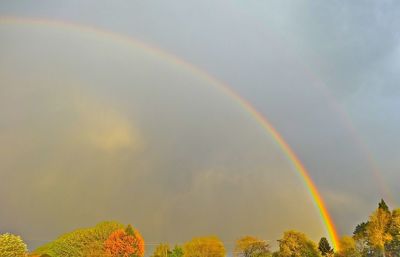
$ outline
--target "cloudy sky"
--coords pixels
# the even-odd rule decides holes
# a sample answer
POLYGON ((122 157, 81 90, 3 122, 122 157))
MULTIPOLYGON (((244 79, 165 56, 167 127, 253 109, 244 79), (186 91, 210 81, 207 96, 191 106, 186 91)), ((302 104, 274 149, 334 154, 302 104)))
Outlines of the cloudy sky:
POLYGON ((228 243, 245 234, 252 234, 274 241, 288 228, 300 229, 315 239, 325 235, 325 230, 304 184, 283 152, 252 115, 207 77, 167 56, 173 55, 225 83, 247 100, 274 125, 305 165, 325 201, 340 234, 351 233, 355 225, 366 218, 382 196, 394 207, 400 202, 399 171, 400 140, 397 133, 400 129, 400 34, 398 30, 400 7, 396 1, 336 1, 328 3, 301 1, 86 1, 0 1, 0 23, 0 205, 0 229, 21 234, 33 248, 66 231, 110 219, 132 224, 139 228, 148 242, 182 242, 194 236, 216 234, 228 243), (116 34, 133 38, 141 44, 123 41, 116 34), (97 28, 97 32, 83 27, 97 28))

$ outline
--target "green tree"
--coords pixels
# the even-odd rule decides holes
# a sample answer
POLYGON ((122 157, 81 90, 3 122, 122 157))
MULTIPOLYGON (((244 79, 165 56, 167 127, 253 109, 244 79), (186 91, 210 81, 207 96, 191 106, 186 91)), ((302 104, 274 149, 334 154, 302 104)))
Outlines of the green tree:
POLYGON ((371 254, 371 249, 369 245, 369 242, 367 230, 368 222, 363 222, 359 224, 358 224, 355 229, 353 233, 353 238, 355 241, 356 247, 358 251, 363 255, 361 256, 367 256, 371 254))
POLYGON ((170 255, 170 257, 182 257, 184 255, 182 247, 178 246, 175 246, 170 255))
POLYGON ((389 207, 388 206, 384 200, 382 198, 380 202, 378 205, 378 209, 380 209, 389 213, 390 213, 389 207))
POLYGON ((74 231, 65 234, 61 236, 53 241, 46 244, 36 249, 33 253, 40 256, 46 254, 50 256, 65 257, 85 257, 90 255, 96 253, 104 252, 104 243, 114 231, 125 228, 122 224, 115 222, 102 222, 91 228, 78 229, 74 231))
POLYGON ((208 237, 203 237, 195 238, 188 242, 184 244, 183 249, 184 255, 182 256, 187 257, 225 257, 226 251, 224 246, 221 240, 218 238, 214 236, 210 236, 208 237))
POLYGON ((307 238, 305 234, 300 232, 294 231, 288 231, 284 232, 283 239, 278 240, 279 244, 279 256, 282 257, 321 257, 320 253, 315 243, 307 238))
POLYGON ((341 238, 339 242, 339 250, 335 253, 335 257, 360 257, 362 256, 360 252, 358 250, 356 246, 356 242, 355 241, 352 237, 348 236, 345 236, 341 238))
POLYGON ((262 257, 271 256, 270 247, 268 243, 264 240, 259 239, 255 237, 249 236, 245 236, 236 241, 236 243, 234 251, 234 256, 237 257, 262 257))
POLYGON ((318 248, 323 256, 332 256, 334 251, 333 250, 330 245, 328 241, 325 237, 322 237, 319 242, 318 247, 318 248))
POLYGON ((27 251, 27 247, 25 243, 23 241, 20 236, 15 235, 8 233, 4 234, 0 234, 0 256, 3 257, 22 257, 26 256, 27 251))

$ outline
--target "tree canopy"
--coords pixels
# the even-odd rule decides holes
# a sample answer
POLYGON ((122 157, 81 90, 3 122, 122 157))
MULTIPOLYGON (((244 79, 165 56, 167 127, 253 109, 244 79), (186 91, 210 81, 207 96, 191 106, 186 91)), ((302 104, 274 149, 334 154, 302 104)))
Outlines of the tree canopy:
POLYGON ((235 245, 234 254, 235 257, 262 257, 269 256, 271 255, 270 248, 269 244, 264 240, 259 239, 255 237, 250 236, 246 236, 237 240, 235 245))
MULTIPOLYGON (((340 240, 338 249, 333 249, 325 237, 321 238, 318 245, 307 237, 304 233, 292 230, 286 231, 278 242, 279 249, 271 254, 271 246, 267 241, 253 236, 243 236, 236 241, 232 253, 234 257, 400 257, 400 209, 391 210, 384 200, 381 200, 375 210, 370 214, 369 218, 356 226, 352 236, 343 236, 340 240)), ((91 228, 78 229, 63 235, 31 252, 29 257, 85 257, 89 256, 120 257, 144 257, 145 243, 140 233, 130 225, 125 226, 117 222, 102 222, 91 228)), ((182 246, 176 245, 172 250, 167 243, 159 244, 150 257, 225 257, 227 253, 222 241, 215 236, 193 238, 182 246)), ((26 257, 27 247, 20 237, 12 234, 1 234, 0 239, 0 257, 26 257)))
POLYGON ((400 209, 396 209, 390 212, 390 209, 383 199, 379 203, 377 208, 369 217, 368 221, 363 222, 356 226, 353 237, 357 251, 364 257, 376 256, 381 257, 381 256, 400 257, 400 209))
POLYGON ((23 241, 20 236, 15 235, 8 233, 4 234, 0 234, 0 257, 22 257, 26 256, 27 250, 27 246, 23 241))
POLYGON ((125 230, 123 229, 119 229, 113 232, 109 237, 104 243, 105 253, 107 256, 114 257, 129 257, 133 256, 138 257, 144 257, 144 242, 141 236, 138 232, 134 231, 129 235, 126 230, 130 233, 132 228, 127 227, 129 228, 125 230))
POLYGON ((104 252, 104 247, 103 242, 109 237, 111 233, 118 229, 123 228, 123 225, 117 222, 102 222, 91 228, 78 229, 74 231, 65 234, 55 240, 44 245, 38 248, 34 252, 34 254, 41 255, 47 254, 50 256, 60 256, 58 257, 71 256, 82 257, 86 256, 88 251, 93 252, 104 252))
POLYGON ((282 257, 320 257, 321 255, 315 243, 309 239, 307 237, 305 234, 297 231, 290 230, 285 232, 282 239, 278 240, 279 244, 279 256, 282 257))
POLYGON ((167 244, 160 243, 155 249, 151 257, 170 257, 172 253, 170 250, 170 246, 167 244))
POLYGON ((335 252, 335 257, 361 257, 361 253, 358 250, 356 246, 356 242, 355 242, 354 238, 353 238, 349 236, 345 236, 341 238, 339 244, 340 247, 338 252, 336 254, 335 252))
POLYGON ((208 237, 202 237, 194 238, 190 241, 184 244, 183 247, 183 256, 186 257, 225 257, 226 253, 225 247, 224 246, 222 242, 218 237, 214 236, 210 236, 208 237))

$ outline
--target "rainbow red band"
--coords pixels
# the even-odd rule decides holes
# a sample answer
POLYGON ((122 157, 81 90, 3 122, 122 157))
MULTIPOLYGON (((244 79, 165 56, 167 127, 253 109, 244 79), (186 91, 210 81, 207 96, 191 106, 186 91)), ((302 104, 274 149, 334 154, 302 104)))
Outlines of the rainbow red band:
POLYGON ((268 120, 247 101, 226 84, 223 83, 211 75, 189 63, 171 54, 127 36, 121 35, 116 33, 101 29, 74 23, 55 20, 51 20, 34 18, 25 18, 5 16, 0 17, 0 24, 32 24, 41 25, 78 30, 84 33, 93 33, 99 35, 110 37, 119 42, 137 47, 166 59, 175 64, 183 67, 198 76, 208 81, 217 87, 239 104, 249 113, 253 116, 256 120, 275 141, 290 161, 302 179, 313 201, 315 206, 318 211, 328 236, 334 248, 338 250, 338 236, 332 219, 318 190, 307 170, 289 145, 268 120))

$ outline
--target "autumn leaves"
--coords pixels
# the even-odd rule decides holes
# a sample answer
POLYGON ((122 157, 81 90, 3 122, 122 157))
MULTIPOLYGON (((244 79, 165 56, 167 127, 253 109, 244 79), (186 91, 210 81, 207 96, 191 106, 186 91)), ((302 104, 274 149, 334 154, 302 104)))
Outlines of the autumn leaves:
MULTIPOLYGON (((368 220, 359 224, 355 229, 352 236, 345 236, 340 239, 340 249, 332 249, 326 238, 321 238, 318 245, 301 232, 291 230, 284 232, 282 238, 278 240, 278 246, 273 252, 270 245, 267 241, 251 236, 245 236, 238 239, 234 244, 233 251, 229 253, 221 240, 217 236, 197 237, 181 245, 177 245, 171 249, 168 244, 159 244, 150 257, 223 257, 227 256, 240 257, 400 257, 400 209, 390 210, 383 199, 376 210, 370 215, 368 220)), ((145 257, 145 241, 139 232, 130 225, 126 226, 117 222, 102 222, 91 228, 79 229, 63 235, 56 239, 34 250, 29 256, 34 257, 145 257)), ((0 235, 0 257, 27 257, 27 247, 20 237, 8 233, 0 235)))

